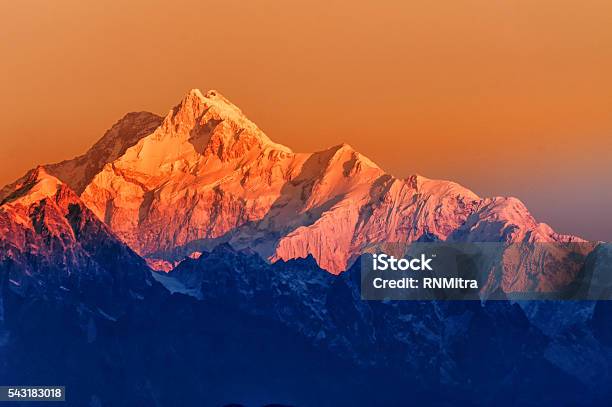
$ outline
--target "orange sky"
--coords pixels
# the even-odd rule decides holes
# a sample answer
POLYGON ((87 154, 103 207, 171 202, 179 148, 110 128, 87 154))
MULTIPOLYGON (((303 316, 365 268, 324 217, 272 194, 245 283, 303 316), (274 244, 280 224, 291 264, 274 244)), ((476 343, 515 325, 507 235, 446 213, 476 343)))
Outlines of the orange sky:
POLYGON ((612 240, 612 2, 608 0, 574 0, 318 1, 128 1, 104 2, 23 0, 14 2, 0 1, 0 90, 0 185, 15 179, 35 164, 70 158, 83 152, 127 111, 144 110, 164 113, 192 87, 217 89, 242 108, 272 139, 299 151, 317 150, 346 141, 398 177, 414 173, 459 181, 481 195, 514 195, 524 200, 535 215, 560 231, 580 234, 591 239, 612 240))

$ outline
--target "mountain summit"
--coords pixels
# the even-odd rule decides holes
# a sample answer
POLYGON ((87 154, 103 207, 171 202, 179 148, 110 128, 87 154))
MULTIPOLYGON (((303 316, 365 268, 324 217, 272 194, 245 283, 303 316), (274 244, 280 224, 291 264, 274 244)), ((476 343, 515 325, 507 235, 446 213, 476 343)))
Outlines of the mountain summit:
POLYGON ((189 404, 223 405, 237 398, 298 405, 394 405, 410 400, 416 402, 476 400, 475 405, 505 404, 609 404, 612 339, 608 301, 487 301, 492 298, 522 298, 520 294, 575 294, 585 291, 585 297, 610 299, 612 247, 603 244, 595 248, 573 236, 560 235, 533 218, 519 199, 502 197, 482 198, 458 184, 414 175, 402 180, 392 176, 345 143, 313 153, 297 153, 272 141, 236 107, 216 91, 202 93, 194 89, 164 117, 144 112, 124 115, 88 152, 74 159, 35 168, 0 191, 0 382, 21 384, 60 383, 71 389, 69 403, 76 405, 161 405, 189 404), (480 301, 364 301, 362 261, 378 244, 416 242, 494 242, 494 261, 483 260, 484 251, 453 257, 453 263, 469 273, 482 271, 480 301), (237 383, 248 385, 236 396, 237 383), (101 383, 112 390, 101 393, 101 383))
POLYGON ((134 296, 142 296, 153 284, 152 277, 144 261, 114 235, 112 231, 94 215, 68 185, 51 175, 42 167, 36 167, 5 191, 7 195, 0 204, 0 268, 3 272, 1 281, 6 281, 11 290, 23 296, 61 298, 78 301, 97 309, 102 306, 107 313, 121 312, 125 304, 134 296))
POLYGON ((117 235, 155 268, 169 270, 186 257, 194 257, 226 241, 236 249, 250 248, 269 261, 313 257, 321 267, 333 273, 342 272, 371 245, 380 243, 442 240, 460 242, 561 242, 580 241, 577 237, 557 234, 547 225, 536 222, 521 202, 514 198, 482 198, 456 183, 414 175, 405 179, 394 178, 347 144, 338 145, 315 153, 297 153, 273 141, 226 98, 214 90, 203 93, 194 88, 164 118, 148 113, 129 113, 83 156, 44 167, 79 193, 83 203, 117 235))

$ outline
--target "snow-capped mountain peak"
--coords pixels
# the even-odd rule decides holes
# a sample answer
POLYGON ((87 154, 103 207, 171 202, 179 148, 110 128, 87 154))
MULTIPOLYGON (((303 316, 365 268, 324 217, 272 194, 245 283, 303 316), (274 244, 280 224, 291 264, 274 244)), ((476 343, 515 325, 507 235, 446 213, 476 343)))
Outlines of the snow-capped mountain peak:
POLYGON ((514 198, 482 198, 459 184, 415 175, 402 180, 392 176, 347 144, 342 144, 313 153, 294 153, 288 148, 274 142, 236 106, 214 89, 205 93, 193 88, 163 119, 149 113, 127 116, 110 130, 85 156, 47 167, 48 171, 78 190, 84 203, 134 250, 160 268, 170 269, 179 261, 226 242, 239 249, 250 248, 269 261, 284 260, 313 256, 320 266, 333 273, 343 272, 367 247, 384 242, 407 243, 424 239, 478 242, 514 242, 519 241, 552 242, 577 241, 576 237, 558 235, 549 226, 538 223, 519 200, 514 198), (80 177, 70 170, 87 168, 80 177))
POLYGON ((6 196, 1 203, 4 205, 19 205, 28 206, 34 203, 53 196, 57 194, 58 190, 63 183, 55 177, 47 173, 43 166, 39 166, 29 171, 23 178, 14 183, 11 188, 5 191, 6 196))

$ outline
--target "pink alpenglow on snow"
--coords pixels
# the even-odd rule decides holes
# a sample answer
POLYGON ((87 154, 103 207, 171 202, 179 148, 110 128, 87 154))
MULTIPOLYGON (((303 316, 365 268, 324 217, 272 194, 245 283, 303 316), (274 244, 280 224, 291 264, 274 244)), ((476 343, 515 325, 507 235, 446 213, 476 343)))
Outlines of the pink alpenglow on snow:
MULTIPOLYGON (((250 248, 269 261, 286 260, 312 255, 321 267, 335 274, 342 272, 369 247, 377 243, 428 240, 468 242, 577 242, 580 238, 556 234, 549 226, 537 222, 518 199, 505 197, 483 198, 454 182, 430 179, 416 175, 401 180, 387 173, 346 143, 313 153, 298 153, 273 141, 235 106, 218 92, 192 90, 164 118, 145 112, 128 114, 117 123, 84 156, 43 167, 57 177, 30 190, 28 199, 37 199, 63 183, 80 195, 80 200, 123 241, 144 258, 155 269, 169 271, 185 257, 193 257, 225 241, 237 249, 250 248)), ((0 190, 0 198, 9 208, 15 197, 19 182, 0 190)))

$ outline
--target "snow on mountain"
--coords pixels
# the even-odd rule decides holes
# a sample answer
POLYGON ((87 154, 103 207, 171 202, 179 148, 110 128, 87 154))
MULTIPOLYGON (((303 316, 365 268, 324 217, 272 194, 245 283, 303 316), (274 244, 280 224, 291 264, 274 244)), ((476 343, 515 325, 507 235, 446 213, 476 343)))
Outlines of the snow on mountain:
MULTIPOLYGON (((612 333, 609 302, 507 302, 373 301, 361 301, 359 255, 376 243, 425 241, 525 243, 503 251, 503 261, 490 270, 486 291, 552 291, 580 280, 592 281, 593 298, 610 298, 612 249, 606 243, 595 246, 574 236, 558 235, 547 225, 537 222, 518 198, 482 198, 458 184, 416 176, 396 179, 345 143, 314 153, 296 153, 272 141, 220 93, 192 91, 164 118, 148 113, 130 113, 113 126, 85 155, 61 163, 38 167, 0 191, 0 345, 2 372, 31 374, 37 369, 72 380, 72 389, 86 389, 87 400, 99 390, 93 386, 103 380, 129 390, 131 404, 152 404, 148 388, 161 389, 169 401, 184 396, 183 389, 200 389, 205 398, 218 386, 198 387, 204 374, 222 378, 218 384, 232 382, 237 372, 256 366, 255 379, 304 365, 309 375, 317 376, 304 361, 323 359, 320 371, 343 380, 345 371, 366 373, 364 383, 329 387, 340 391, 340 400, 346 400, 346 388, 356 389, 380 376, 383 391, 365 391, 377 400, 395 387, 404 400, 408 388, 448 394, 451 400, 480 399, 483 405, 508 402, 507 394, 514 392, 511 403, 551 404, 558 399, 575 404, 609 399, 612 333), (330 356, 341 358, 340 373, 334 376, 330 356), (309 348, 288 348, 297 338, 306 342, 309 348), (172 271, 152 274, 141 255, 154 267, 172 271), (258 360, 266 344, 272 351, 258 360), (261 366, 271 365, 270 372, 260 373, 261 366), (402 385, 388 386, 393 377, 402 385), (537 273, 543 267, 553 273, 537 273)), ((126 402, 123 390, 113 404, 126 402)))
POLYGON ((133 296, 140 297, 152 284, 152 278, 144 261, 122 242, 115 237, 111 230, 96 217, 67 185, 51 175, 42 167, 37 167, 16 183, 14 188, 0 204, 0 267, 3 271, 0 280, 9 282, 8 287, 19 295, 33 297, 76 299, 111 313, 118 312, 123 304, 133 296))
POLYGON ((153 262, 165 261, 171 263, 225 241, 239 248, 251 247, 270 260, 298 258, 312 254, 322 267, 334 273, 344 270, 367 246, 377 242, 409 242, 424 238, 469 241, 517 241, 528 239, 551 242, 575 239, 556 235, 549 227, 536 223, 519 200, 511 198, 484 199, 455 183, 414 176, 401 180, 387 174, 375 164, 345 144, 312 154, 294 153, 288 148, 274 143, 234 105, 216 91, 202 92, 193 89, 166 117, 160 127, 125 151, 124 155, 106 165, 85 189, 82 196, 87 205, 132 247, 153 262))
MULTIPOLYGON (((88 153, 75 159, 46 167, 48 171, 81 193, 82 201, 125 242, 155 268, 169 270, 186 257, 194 256, 226 241, 237 249, 250 248, 269 261, 304 258, 311 254, 321 267, 335 274, 344 271, 367 248, 379 243, 447 240, 458 242, 580 242, 579 238, 556 234, 549 226, 537 222, 520 201, 514 198, 482 198, 456 183, 417 176, 399 179, 387 174, 373 162, 345 143, 314 153, 297 153, 272 141, 234 105, 216 91, 191 90, 163 119, 148 113, 129 114, 112 128, 88 153)), ((576 275, 574 270, 557 282, 564 282, 576 275)))
POLYGON ((143 137, 151 133, 162 122, 162 117, 146 112, 134 112, 126 115, 110 128, 101 139, 88 151, 83 155, 71 160, 67 160, 56 164, 47 165, 46 168, 49 173, 63 180, 77 193, 81 194, 85 188, 96 174, 101 171, 105 164, 113 161, 124 154, 126 150, 143 137))
MULTIPOLYGON (((135 112, 127 114, 110 128, 99 141, 94 144, 85 154, 70 160, 43 166, 46 172, 60 179, 78 194, 81 194, 85 187, 106 163, 113 161, 125 153, 126 149, 134 144, 141 138, 151 133, 161 122, 163 118, 152 113, 144 112, 135 112)), ((0 202, 17 187, 21 179, 0 189, 0 202)))

